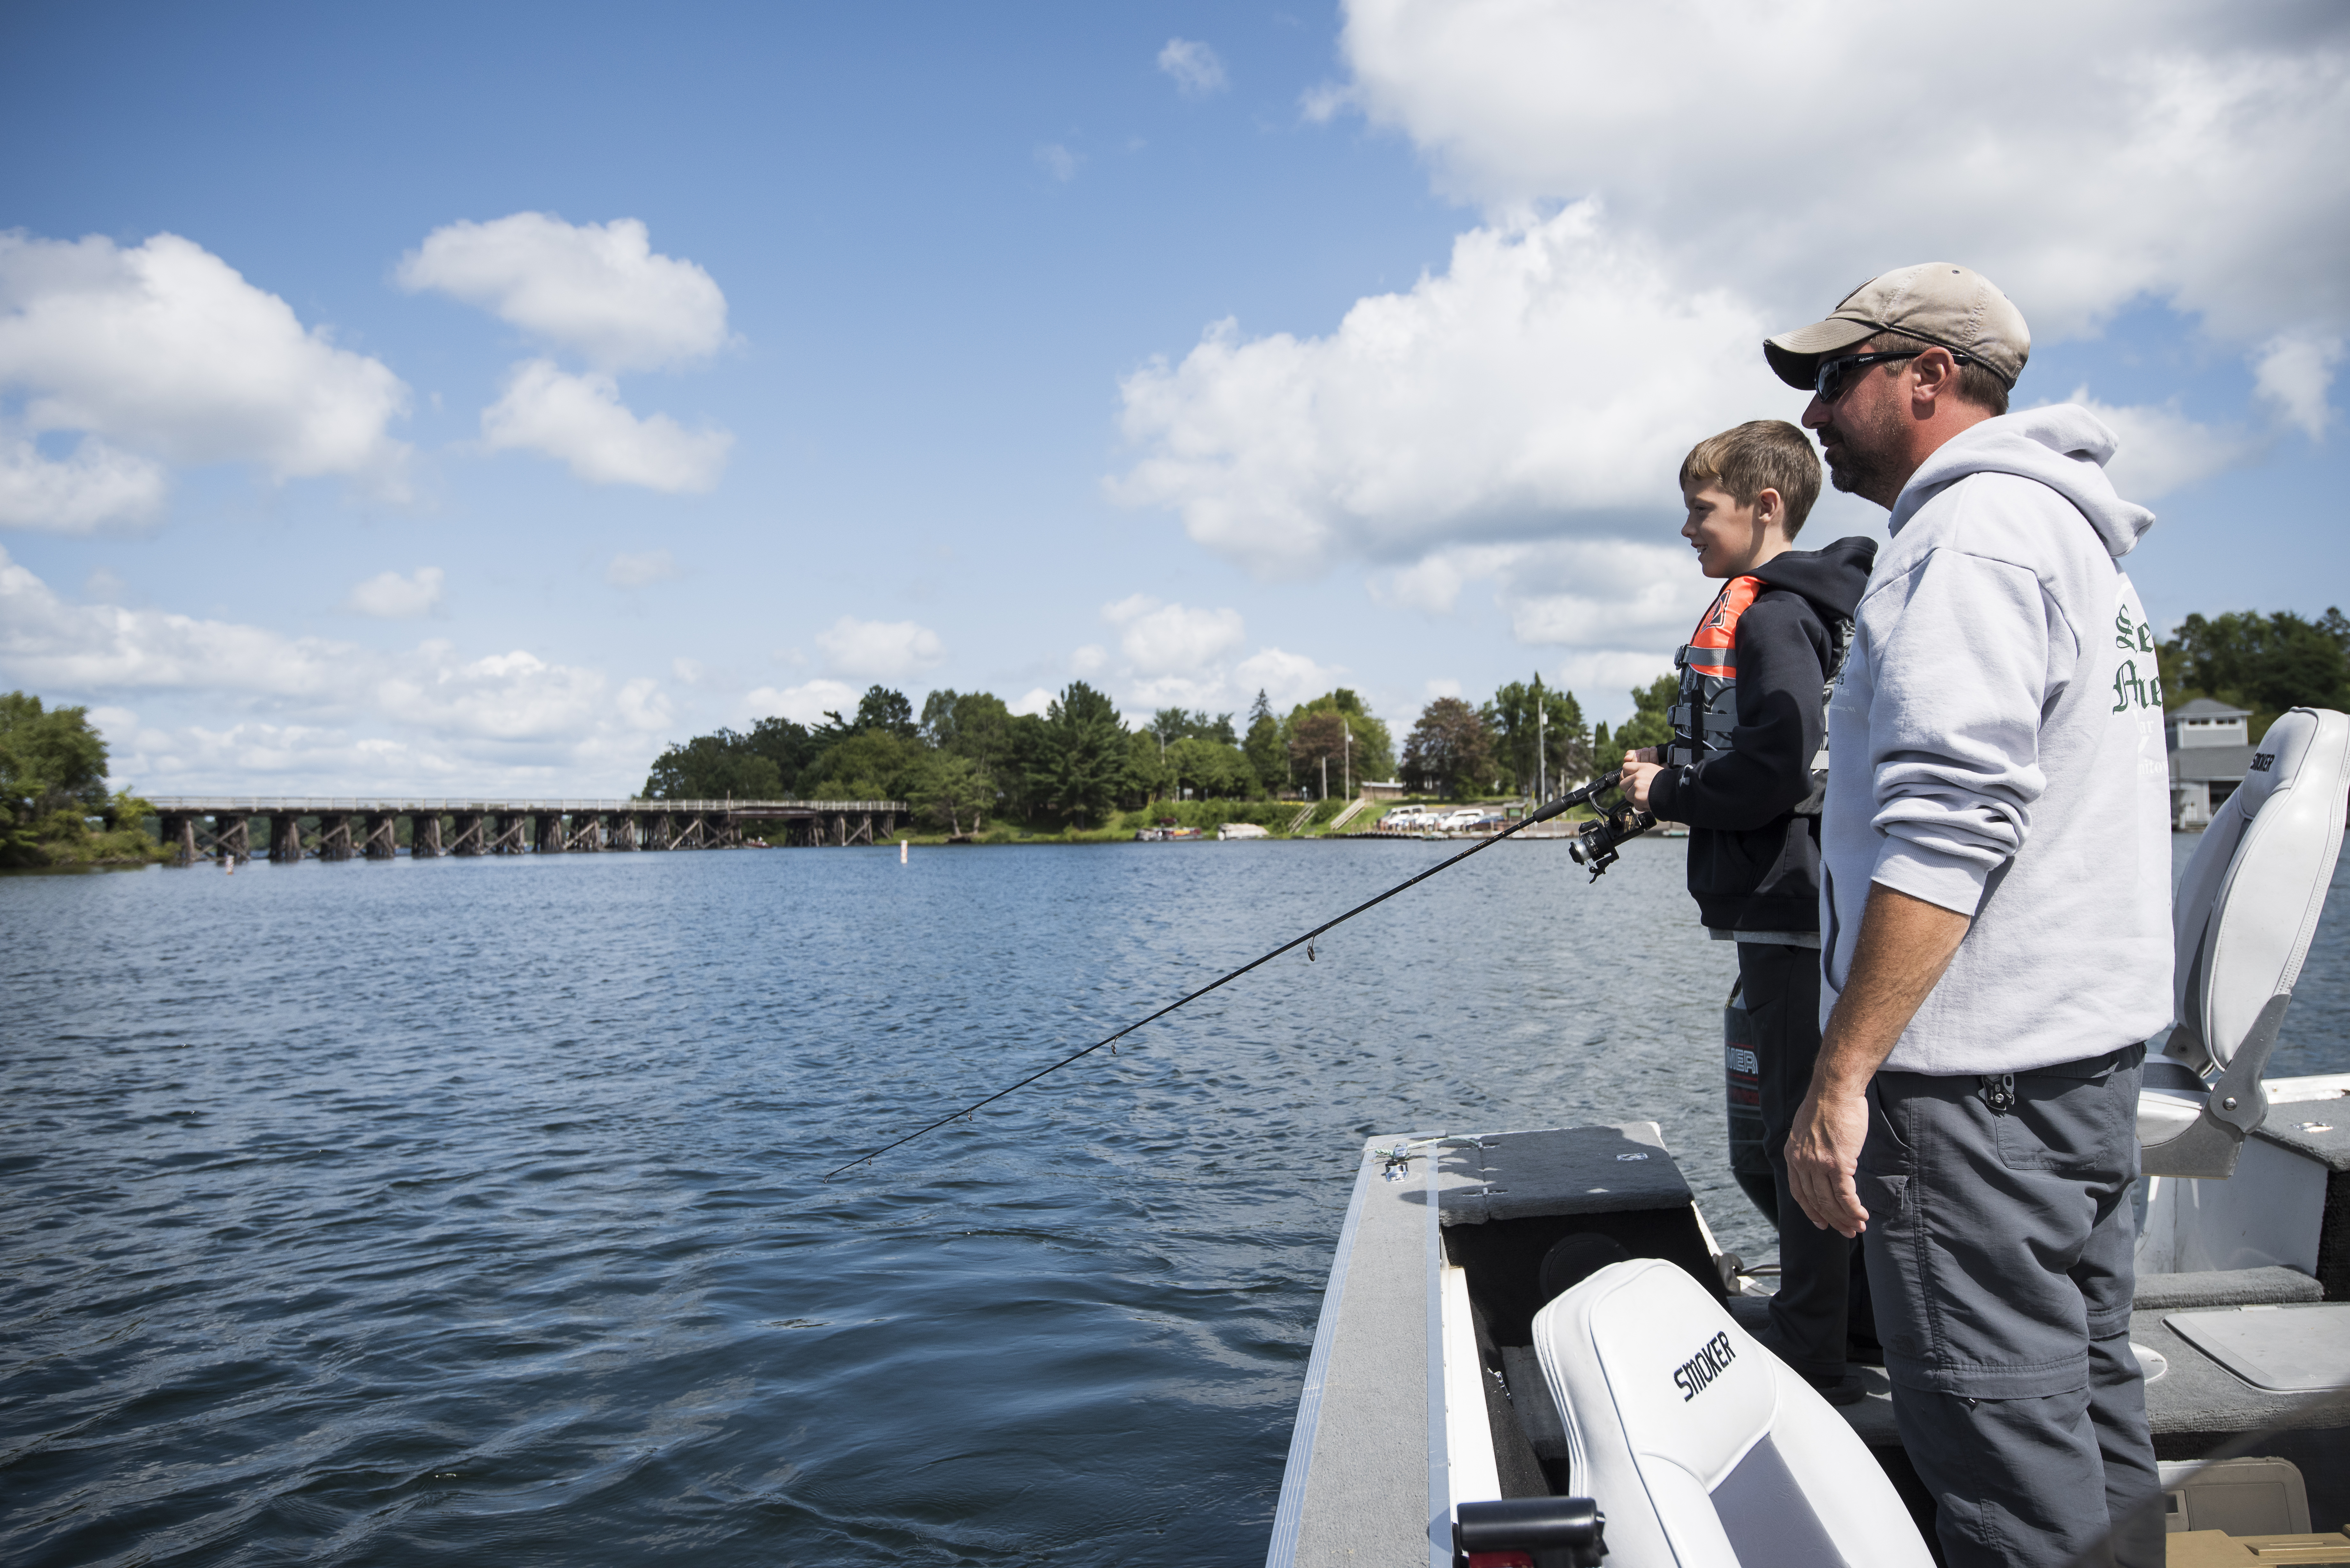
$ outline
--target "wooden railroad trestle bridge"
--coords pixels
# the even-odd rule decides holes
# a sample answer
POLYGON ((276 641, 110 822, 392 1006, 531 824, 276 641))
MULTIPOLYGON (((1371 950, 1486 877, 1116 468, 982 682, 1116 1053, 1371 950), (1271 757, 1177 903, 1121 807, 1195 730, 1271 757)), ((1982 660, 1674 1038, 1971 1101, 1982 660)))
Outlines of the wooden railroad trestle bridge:
POLYGON ((909 807, 894 801, 407 799, 151 796, 165 844, 176 846, 180 864, 263 855, 275 861, 393 858, 401 847, 419 857, 740 847, 753 827, 766 829, 759 836, 794 846, 870 844, 891 834, 909 807), (399 826, 403 817, 410 827, 403 846, 399 826))

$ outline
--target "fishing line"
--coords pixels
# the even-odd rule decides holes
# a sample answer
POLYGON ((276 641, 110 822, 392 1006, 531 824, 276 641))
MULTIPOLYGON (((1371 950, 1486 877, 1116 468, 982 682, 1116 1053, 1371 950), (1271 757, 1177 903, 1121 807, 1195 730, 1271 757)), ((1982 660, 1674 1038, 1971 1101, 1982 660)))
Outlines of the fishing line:
POLYGON ((972 1116, 973 1113, 1107 1045, 1114 1049, 1114 1043, 1303 944, 1308 947, 1322 934, 1534 824, 1547 820, 1588 801, 1616 784, 1621 773, 1611 773, 1541 808, 1511 826, 1221 977, 1101 1040, 1075 1052, 981 1100, 942 1116, 890 1143, 873 1149, 825 1174, 825 1181, 904 1146, 938 1128, 972 1116))

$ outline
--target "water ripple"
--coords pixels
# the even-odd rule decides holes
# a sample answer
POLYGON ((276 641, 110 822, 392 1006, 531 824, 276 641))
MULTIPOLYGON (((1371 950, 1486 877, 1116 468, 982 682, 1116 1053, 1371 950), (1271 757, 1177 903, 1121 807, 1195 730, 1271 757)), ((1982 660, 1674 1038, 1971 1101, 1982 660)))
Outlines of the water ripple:
MULTIPOLYGON (((1164 846, 943 851, 572 857, 1 879, 0 1167, 10 1218, 0 1244, 0 1554, 12 1563, 576 1563, 1241 1564, 1260 1562, 1313 1324, 1359 1139, 1375 1130, 1662 1121, 1729 1246, 1770 1250, 1721 1167, 1718 1011, 1734 961, 1692 925, 1673 844, 1640 843, 1594 888, 1555 846, 1503 846, 1099 1056, 830 1186, 821 1172, 1158 1005, 1443 854, 1422 844, 1164 846)), ((2277 1072, 2342 1070, 2350 965, 2335 922, 2314 952, 2277 1072)))

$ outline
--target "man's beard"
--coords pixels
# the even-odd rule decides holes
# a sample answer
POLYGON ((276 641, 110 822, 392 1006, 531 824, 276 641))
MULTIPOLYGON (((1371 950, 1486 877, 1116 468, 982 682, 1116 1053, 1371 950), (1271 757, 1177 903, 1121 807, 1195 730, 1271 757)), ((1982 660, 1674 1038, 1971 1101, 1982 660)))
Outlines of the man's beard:
POLYGON ((1864 429, 1845 419, 1832 420, 1824 438, 1831 431, 1837 437, 1833 452, 1822 441, 1833 487, 1840 492, 1857 494, 1888 507, 1898 496, 1903 476, 1892 453, 1898 449, 1899 431, 1898 410, 1891 410, 1891 417, 1881 421, 1878 429, 1864 429))

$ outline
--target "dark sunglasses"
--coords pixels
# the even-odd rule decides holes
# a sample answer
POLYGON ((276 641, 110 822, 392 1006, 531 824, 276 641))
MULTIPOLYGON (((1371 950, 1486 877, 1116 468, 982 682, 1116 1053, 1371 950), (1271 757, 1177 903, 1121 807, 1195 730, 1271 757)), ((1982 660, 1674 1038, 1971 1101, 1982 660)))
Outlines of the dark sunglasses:
MULTIPOLYGON (((1910 359, 1928 352, 1928 348, 1914 350, 1871 352, 1822 360, 1815 367, 1815 392, 1822 403, 1834 405, 1848 389, 1856 373, 1870 366, 1910 359)), ((1951 351, 1954 361, 1962 365, 1975 362, 1968 356, 1951 351)))

